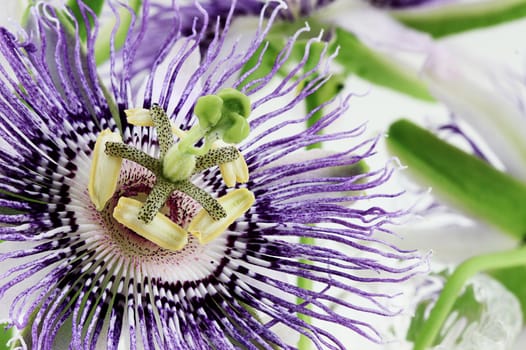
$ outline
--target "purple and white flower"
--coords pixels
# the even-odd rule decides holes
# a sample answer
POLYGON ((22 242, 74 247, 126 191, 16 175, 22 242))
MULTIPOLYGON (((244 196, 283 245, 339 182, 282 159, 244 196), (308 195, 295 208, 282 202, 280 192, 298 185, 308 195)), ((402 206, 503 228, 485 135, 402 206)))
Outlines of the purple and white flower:
MULTIPOLYGON (((421 256, 383 242, 382 236, 391 236, 390 226, 404 211, 379 208, 374 200, 400 201, 401 193, 382 192, 394 170, 392 165, 370 171, 359 165, 374 157, 377 139, 362 139, 363 126, 324 135, 318 132, 341 117, 348 107, 349 96, 325 105, 326 114, 310 128, 303 127, 309 116, 295 109, 326 80, 330 58, 323 58, 315 69, 302 74, 313 38, 307 45, 304 59, 282 81, 272 79, 286 61, 296 37, 291 38, 269 75, 242 86, 238 73, 261 44, 280 8, 271 11, 269 23, 263 17, 247 50, 224 44, 234 7, 212 39, 205 37, 217 23, 196 3, 203 20, 194 22, 191 35, 184 35, 177 25, 151 66, 138 95, 132 94, 131 81, 142 78, 131 73, 137 48, 150 45, 142 35, 151 18, 145 15, 132 30, 120 52, 112 50, 109 87, 99 78, 94 49, 98 23, 85 5, 79 4, 84 17, 94 19, 85 49, 78 36, 78 25, 65 9, 40 3, 32 9, 33 31, 16 33, 0 28, 0 53, 9 65, 0 67, 0 204, 2 208, 0 234, 0 299, 4 305, 2 318, 21 332, 16 344, 36 349, 56 349, 63 345, 76 348, 249 349, 296 348, 294 342, 277 335, 277 327, 309 339, 317 349, 346 349, 353 345, 334 334, 339 327, 379 342, 383 339, 373 325, 362 320, 364 315, 392 316, 398 312, 389 306, 392 294, 369 290, 368 285, 395 285, 414 275, 422 264, 421 256), (339 153, 307 152, 304 147, 321 142, 327 146, 344 139, 348 147, 339 153), (239 141, 216 114, 223 119, 226 112, 234 125, 250 126, 249 136, 239 141), (149 220, 135 213, 142 208, 156 208, 149 220), (203 102, 220 99, 224 106, 216 110, 203 102), (312 282, 312 288, 304 289, 296 283, 298 277, 312 282), (211 39, 205 55, 200 57, 200 42, 211 39), (313 245, 300 243, 300 237, 316 239, 313 245), (166 176, 168 166, 181 170, 166 176), (229 147, 218 141, 233 141, 229 147)), ((144 2, 143 14, 153 9, 148 1, 144 2)))

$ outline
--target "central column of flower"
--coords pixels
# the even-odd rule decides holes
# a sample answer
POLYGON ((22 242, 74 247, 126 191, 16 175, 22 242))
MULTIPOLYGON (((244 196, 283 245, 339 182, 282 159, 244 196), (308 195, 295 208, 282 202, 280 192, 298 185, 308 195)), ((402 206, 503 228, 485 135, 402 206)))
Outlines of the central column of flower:
POLYGON ((179 250, 186 245, 189 233, 195 235, 201 243, 206 243, 218 236, 232 223, 252 206, 255 200, 254 195, 248 189, 235 189, 217 200, 190 181, 192 176, 212 166, 219 166, 223 179, 228 187, 234 186, 236 182, 243 183, 248 181, 248 169, 243 157, 237 148, 233 146, 246 138, 249 133, 249 125, 246 119, 251 112, 249 97, 234 89, 223 89, 218 94, 200 97, 193 108, 199 122, 186 132, 173 125, 162 108, 154 104, 150 110, 142 109, 127 110, 128 123, 138 126, 150 126, 156 128, 160 151, 159 158, 155 158, 140 150, 123 143, 119 134, 106 130, 100 133, 95 146, 88 188, 91 200, 99 211, 104 209, 109 199, 114 195, 119 176, 122 159, 128 159, 144 167, 153 173, 156 178, 155 183, 144 203, 138 200, 126 197, 120 197, 112 215, 117 221, 143 237, 166 249, 179 250), (187 228, 183 228, 160 212, 169 197, 175 191, 183 192, 201 205, 203 209, 193 218, 187 228), (178 137, 178 141, 174 143, 174 134, 178 137), (202 145, 198 148, 196 144, 201 141, 202 145))

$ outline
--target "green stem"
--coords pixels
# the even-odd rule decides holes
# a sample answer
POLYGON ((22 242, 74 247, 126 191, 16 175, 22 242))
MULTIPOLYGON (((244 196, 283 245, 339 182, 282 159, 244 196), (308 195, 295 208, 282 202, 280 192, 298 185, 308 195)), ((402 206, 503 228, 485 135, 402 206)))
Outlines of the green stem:
MULTIPOLYGON (((99 65, 105 62, 110 58, 112 33, 117 22, 117 19, 106 24, 99 28, 99 34, 95 46, 95 56, 96 64, 99 65)), ((124 43, 128 34, 128 31, 131 24, 132 16, 128 8, 121 8, 118 12, 118 17, 120 20, 119 26, 114 38, 114 46, 115 50, 119 49, 124 43)), ((137 14, 142 4, 142 0, 131 0, 129 3, 130 8, 137 14)))
MULTIPOLYGON (((184 152, 192 153, 196 150, 194 146, 200 139, 206 136, 207 130, 202 128, 199 124, 196 124, 187 132, 183 139, 179 141, 179 149, 184 152)), ((201 153, 198 150, 197 153, 201 153)))
MULTIPOLYGON (((85 43, 88 35, 87 31, 87 27, 84 21, 81 10, 79 5, 78 0, 68 0, 67 4, 69 8, 72 12, 75 18, 79 25, 78 28, 79 32, 79 36, 82 42, 85 43)), ((96 16, 100 15, 101 12, 104 5, 105 0, 91 0, 86 2, 85 1, 85 5, 91 9, 96 16)), ((87 18, 90 22, 90 28, 93 28, 93 18, 87 18)))
POLYGON ((415 70, 392 57, 380 51, 371 48, 360 41, 357 36, 341 28, 336 28, 335 33, 335 41, 339 47, 338 55, 334 60, 344 68, 344 75, 354 74, 374 84, 385 87, 426 102, 435 102, 434 98, 429 92, 426 86, 421 80, 415 70))
POLYGON ((416 177, 420 181, 433 189, 433 193, 479 219, 494 225, 518 240, 522 240, 526 233, 526 185, 475 156, 467 153, 439 138, 428 130, 419 126, 408 120, 402 119, 393 123, 389 129, 387 143, 388 149, 401 160, 416 177))
MULTIPOLYGON (((306 336, 300 333, 300 338, 298 342, 298 350, 308 350, 312 348, 312 343, 310 339, 306 336)), ((313 281, 308 278, 298 277, 297 282, 297 286, 305 290, 312 290, 313 286, 313 281)), ((312 245, 315 244, 315 239, 311 237, 300 237, 300 244, 312 245)), ((300 313, 298 313, 298 318, 304 321, 308 324, 311 324, 311 317, 300 313)), ((306 301, 301 298, 297 298, 297 304, 301 304, 306 301)), ((300 261, 301 263, 310 264, 311 262, 302 258, 300 261)))
POLYGON ((413 350, 424 350, 433 345, 434 341, 451 310, 458 295, 462 289, 466 281, 477 273, 485 270, 506 268, 523 265, 526 265, 526 247, 503 252, 485 254, 473 257, 460 264, 447 281, 438 299, 414 344, 413 350))
POLYGON ((417 10, 413 9, 393 11, 391 13, 395 18, 410 27, 431 34, 433 37, 438 38, 467 31, 499 24, 522 18, 526 15, 526 0, 500 0, 498 1, 483 1, 463 3, 464 2, 455 2, 438 6, 431 6, 417 10))

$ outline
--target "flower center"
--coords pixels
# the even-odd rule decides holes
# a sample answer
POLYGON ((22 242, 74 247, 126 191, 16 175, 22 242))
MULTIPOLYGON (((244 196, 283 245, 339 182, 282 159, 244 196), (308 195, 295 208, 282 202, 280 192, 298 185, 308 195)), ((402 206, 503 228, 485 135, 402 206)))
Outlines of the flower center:
POLYGON ((251 207, 255 200, 254 195, 245 188, 236 189, 217 199, 192 183, 191 178, 196 174, 213 166, 219 166, 226 185, 231 188, 237 182, 243 183, 248 181, 248 168, 239 150, 230 144, 240 142, 248 135, 249 127, 246 119, 250 113, 250 102, 247 96, 234 89, 225 89, 214 95, 209 95, 199 98, 194 108, 194 112, 199 122, 186 132, 173 126, 162 108, 154 104, 150 110, 140 109, 127 110, 128 122, 133 125, 144 126, 152 126, 156 128, 160 151, 160 158, 155 158, 137 148, 124 144, 119 134, 106 130, 100 133, 95 146, 88 188, 91 199, 97 210, 103 210, 110 198, 114 198, 123 158, 133 162, 155 175, 155 181, 147 193, 143 192, 145 200, 120 194, 112 214, 115 220, 142 237, 165 249, 177 251, 183 248, 188 242, 188 233, 192 234, 204 245, 222 233, 231 224, 251 207), (170 197, 175 193, 182 194, 191 199, 201 207, 189 223, 176 222, 162 211, 170 197), (174 133, 179 140, 174 141, 174 133))
MULTIPOLYGON (((156 179, 147 169, 128 161, 124 160, 116 190, 103 209, 99 211, 97 216, 104 230, 105 234, 101 236, 106 245, 113 245, 120 254, 130 259, 140 258, 143 262, 153 262, 159 258, 176 261, 175 256, 180 256, 181 250, 176 251, 161 246, 137 233, 134 229, 120 223, 114 216, 114 212, 121 198, 125 198, 144 202, 154 185, 156 179)), ((175 191, 168 198, 165 204, 159 211, 170 220, 181 227, 187 227, 202 207, 194 200, 183 193, 175 191)), ((186 253, 196 250, 197 237, 188 237, 188 241, 184 248, 186 253)))

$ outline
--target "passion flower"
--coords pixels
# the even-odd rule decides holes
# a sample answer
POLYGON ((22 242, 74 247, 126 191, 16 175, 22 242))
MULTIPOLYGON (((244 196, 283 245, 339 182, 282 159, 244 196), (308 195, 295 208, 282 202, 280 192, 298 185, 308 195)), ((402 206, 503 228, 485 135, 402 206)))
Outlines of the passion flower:
MULTIPOLYGON (((326 328, 327 323, 362 335, 374 341, 382 341, 374 327, 363 320, 363 314, 390 315, 397 313, 386 305, 391 295, 368 290, 368 284, 395 284, 410 277, 422 262, 418 255, 401 251, 376 236, 389 232, 389 224, 402 212, 385 210, 375 205, 374 198, 395 199, 399 194, 383 193, 378 188, 392 177, 392 166, 368 171, 361 164, 375 153, 376 140, 361 139, 362 126, 335 133, 318 133, 345 113, 349 97, 325 106, 326 114, 310 128, 303 128, 310 115, 300 115, 294 109, 327 80, 326 58, 305 74, 290 74, 278 82, 273 79, 290 54, 296 37, 292 37, 269 75, 240 86, 249 73, 238 74, 262 43, 280 7, 274 9, 268 21, 263 18, 246 51, 224 43, 230 17, 212 39, 204 57, 198 49, 215 22, 196 21, 190 37, 177 31, 144 78, 130 73, 136 48, 147 45, 140 35, 129 35, 121 51, 111 50, 110 85, 105 87, 95 63, 98 22, 85 5, 78 3, 87 27, 86 48, 81 47, 77 23, 66 9, 39 3, 32 10, 33 31, 17 35, 0 28, 0 51, 7 65, 0 68, 0 162, 1 248, 0 295, 9 324, 21 332, 17 341, 34 349, 80 348, 211 349, 252 349, 295 348, 294 340, 276 335, 279 326, 309 339, 317 348, 344 349, 350 345, 326 328), (347 150, 323 154, 305 151, 306 146, 346 139, 347 150), (295 283, 298 276, 315 283, 307 290, 295 283), (130 80, 145 79, 136 96, 130 80), (302 237, 316 239, 313 245, 299 243, 302 237)), ((149 24, 147 15, 133 29, 135 34, 149 24)), ((319 39, 310 40, 304 50, 307 58, 311 45, 319 39)), ((147 14, 150 4, 146 1, 142 12, 147 14)), ((294 72, 302 72, 305 58, 294 72)))

